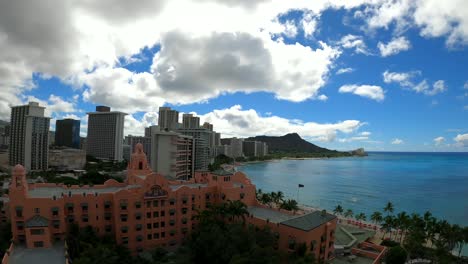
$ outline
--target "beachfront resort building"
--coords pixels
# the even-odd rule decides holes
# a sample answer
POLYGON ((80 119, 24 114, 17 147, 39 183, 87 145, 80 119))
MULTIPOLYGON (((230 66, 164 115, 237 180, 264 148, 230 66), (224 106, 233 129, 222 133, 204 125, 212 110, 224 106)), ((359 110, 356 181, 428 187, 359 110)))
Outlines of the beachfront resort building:
POLYGON ((85 186, 68 186, 51 183, 40 183, 28 184, 26 180, 26 172, 22 165, 16 165, 12 172, 12 180, 10 185, 8 206, 12 224, 13 244, 6 258, 22 257, 15 253, 15 248, 25 254, 31 254, 35 250, 30 250, 25 253, 24 249, 49 248, 63 242, 68 224, 75 223, 81 227, 92 226, 99 235, 112 235, 118 243, 127 246, 134 254, 160 246, 170 249, 179 246, 197 224, 195 216, 198 210, 203 210, 211 204, 217 204, 230 200, 240 200, 248 206, 249 215, 246 219, 247 223, 259 226, 269 226, 279 239, 279 250, 294 251, 297 245, 306 243, 308 252, 313 252, 318 259, 327 260, 333 257, 337 218, 329 213, 317 211, 310 213, 294 213, 275 209, 259 204, 256 199, 255 185, 241 172, 232 173, 224 172, 195 172, 195 176, 190 181, 169 180, 160 174, 151 171, 141 144, 137 144, 128 165, 127 178, 123 184, 113 180, 107 180, 103 185, 85 186))

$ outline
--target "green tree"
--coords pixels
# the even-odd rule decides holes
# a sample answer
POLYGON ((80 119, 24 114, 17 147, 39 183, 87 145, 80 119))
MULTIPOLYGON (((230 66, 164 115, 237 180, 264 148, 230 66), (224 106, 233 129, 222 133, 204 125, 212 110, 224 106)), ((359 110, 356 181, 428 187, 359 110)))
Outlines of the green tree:
POLYGON ((353 216, 353 210, 349 209, 347 209, 347 210, 344 214, 345 217, 348 218, 352 218, 353 216))
POLYGON ((394 207, 393 203, 389 202, 388 202, 384 208, 384 212, 388 213, 386 214, 388 215, 392 214, 394 211, 394 207))
POLYGON ((391 247, 388 251, 385 257, 385 262, 390 264, 403 264, 406 262, 407 256, 407 252, 400 246, 394 246, 396 247, 391 247))
POLYGON ((342 215, 342 214, 344 210, 342 206, 341 205, 337 205, 334 209, 333 211, 335 214, 336 215, 342 215))
POLYGON ((383 217, 381 212, 376 211, 376 212, 373 213, 370 218, 375 224, 379 224, 383 221, 383 217))
POLYGON ((281 203, 280 208, 286 210, 295 212, 295 211, 299 210, 298 204, 296 200, 292 199, 287 199, 281 203))

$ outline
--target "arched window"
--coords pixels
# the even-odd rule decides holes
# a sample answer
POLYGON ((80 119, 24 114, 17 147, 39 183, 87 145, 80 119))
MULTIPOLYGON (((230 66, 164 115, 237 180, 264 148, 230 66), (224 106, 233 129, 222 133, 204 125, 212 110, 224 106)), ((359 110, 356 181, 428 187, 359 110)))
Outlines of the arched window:
POLYGON ((139 163, 139 170, 142 170, 143 168, 143 163, 141 160, 139 163))

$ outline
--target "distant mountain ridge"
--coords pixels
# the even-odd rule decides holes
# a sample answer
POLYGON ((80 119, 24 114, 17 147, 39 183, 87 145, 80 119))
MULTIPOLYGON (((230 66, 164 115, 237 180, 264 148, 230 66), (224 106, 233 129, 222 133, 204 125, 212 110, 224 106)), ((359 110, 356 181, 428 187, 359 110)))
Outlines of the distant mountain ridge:
POLYGON ((320 147, 307 141, 303 139, 296 133, 291 133, 283 136, 257 136, 248 138, 245 140, 254 141, 259 141, 267 143, 268 147, 268 151, 271 153, 277 152, 298 153, 325 153, 338 152, 338 151, 320 147))

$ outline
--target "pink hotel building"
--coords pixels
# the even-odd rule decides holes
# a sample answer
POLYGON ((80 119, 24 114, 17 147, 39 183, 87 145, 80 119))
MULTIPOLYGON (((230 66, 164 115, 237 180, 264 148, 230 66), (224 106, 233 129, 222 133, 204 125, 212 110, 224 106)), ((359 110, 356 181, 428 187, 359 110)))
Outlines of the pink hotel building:
POLYGON ((306 243, 308 252, 312 252, 320 259, 327 260, 333 257, 337 218, 330 214, 321 212, 303 213, 294 213, 269 208, 257 202, 256 197, 255 186, 242 172, 225 173, 196 172, 193 178, 187 181, 171 181, 150 170, 142 146, 138 143, 128 165, 128 173, 124 184, 113 180, 108 180, 103 185, 85 186, 65 186, 60 184, 44 183, 27 184, 25 169, 20 165, 15 166, 12 173, 12 180, 9 189, 9 201, 7 205, 12 226, 13 240, 16 245, 21 244, 28 248, 47 248, 64 239, 68 223, 76 223, 81 227, 92 226, 99 235, 112 234, 119 244, 124 244, 134 253, 160 246, 171 248, 177 247, 196 225, 195 210, 202 210, 211 204, 217 204, 229 200, 240 200, 248 206, 249 216, 245 218, 248 223, 258 226, 268 225, 279 238, 279 250, 292 251, 298 243, 306 243))

